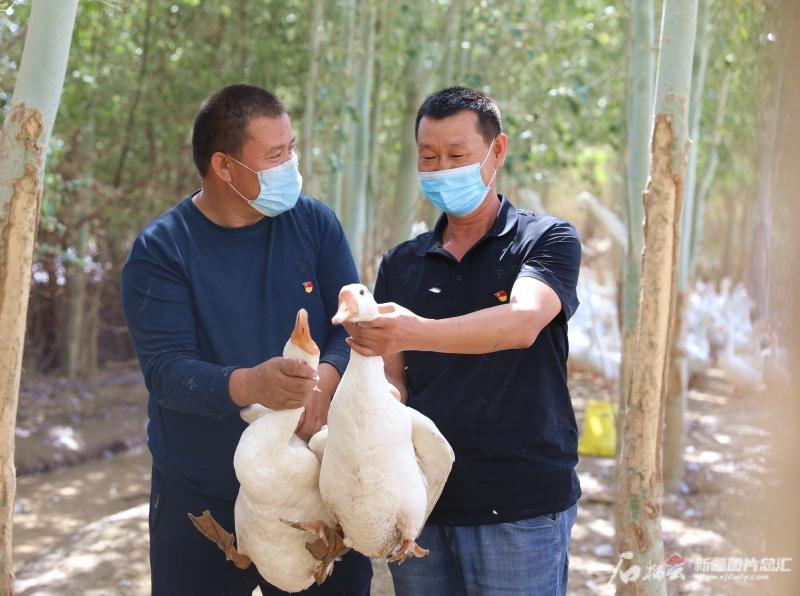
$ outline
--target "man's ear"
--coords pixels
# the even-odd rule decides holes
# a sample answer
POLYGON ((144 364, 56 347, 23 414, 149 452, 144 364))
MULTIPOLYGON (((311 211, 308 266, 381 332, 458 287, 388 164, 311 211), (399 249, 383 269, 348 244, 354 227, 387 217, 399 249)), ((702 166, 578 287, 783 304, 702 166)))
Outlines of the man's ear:
POLYGON ((508 137, 505 133, 501 133, 494 139, 493 149, 492 147, 496 160, 496 167, 499 168, 503 165, 507 154, 508 137))
POLYGON ((213 171, 218 178, 224 182, 230 183, 232 180, 231 171, 232 165, 232 161, 228 156, 221 152, 216 152, 211 155, 209 171, 213 171))

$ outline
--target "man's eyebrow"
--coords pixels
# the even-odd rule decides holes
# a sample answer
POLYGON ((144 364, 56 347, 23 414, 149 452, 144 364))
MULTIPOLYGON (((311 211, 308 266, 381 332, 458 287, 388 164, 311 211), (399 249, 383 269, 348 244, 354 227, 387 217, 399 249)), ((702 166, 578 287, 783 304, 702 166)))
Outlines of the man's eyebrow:
MULTIPOLYGON (((446 145, 452 148, 459 147, 457 148, 465 147, 469 144, 464 141, 460 140, 456 140, 451 142, 446 145)), ((429 143, 419 143, 419 150, 425 149, 434 148, 434 145, 429 143)))
POLYGON ((449 147, 464 147, 468 145, 465 141, 457 140, 449 143, 448 144, 449 147))
MULTIPOLYGON (((266 149, 265 152, 266 153, 281 149, 286 146, 283 144, 276 144, 278 145, 271 146, 266 149)), ((292 145, 296 143, 296 136, 291 139, 290 145, 292 145)))

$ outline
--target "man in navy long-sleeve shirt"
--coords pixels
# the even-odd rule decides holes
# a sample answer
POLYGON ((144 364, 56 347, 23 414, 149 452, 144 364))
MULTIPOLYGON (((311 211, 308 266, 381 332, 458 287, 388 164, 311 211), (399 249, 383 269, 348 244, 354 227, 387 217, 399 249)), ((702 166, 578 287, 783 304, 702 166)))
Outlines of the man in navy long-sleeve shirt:
MULTIPOLYGON (((186 515, 208 509, 223 526, 233 530, 233 506, 238 490, 232 458, 245 424, 238 415, 241 408, 255 402, 276 409, 306 406, 297 434, 306 439, 324 424, 331 399, 349 358, 345 329, 330 324, 340 287, 359 279, 339 221, 331 210, 312 198, 300 195, 301 181, 294 152, 294 132, 283 104, 271 93, 250 85, 233 85, 214 94, 203 103, 195 120, 192 140, 194 161, 203 181, 202 187, 147 225, 135 241, 122 273, 122 293, 125 316, 150 394, 148 405, 148 442, 154 462, 150 509, 151 564, 153 595, 250 594, 258 584, 264 594, 283 594, 258 576, 254 566, 244 571, 227 562, 219 549, 194 529, 186 515), (322 352, 318 372, 280 356, 300 307, 307 309, 312 335, 322 352)), ((309 588, 308 594, 368 595, 371 572, 369 561, 353 552, 336 565, 333 575, 322 586, 309 588)))

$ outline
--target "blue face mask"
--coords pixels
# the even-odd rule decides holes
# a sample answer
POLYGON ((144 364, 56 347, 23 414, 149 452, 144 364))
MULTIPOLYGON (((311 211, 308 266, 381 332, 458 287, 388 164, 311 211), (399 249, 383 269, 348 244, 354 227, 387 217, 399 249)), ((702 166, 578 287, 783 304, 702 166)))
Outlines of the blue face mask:
POLYGON ((298 159, 294 152, 289 160, 275 167, 259 171, 255 171, 231 156, 229 157, 258 176, 260 187, 259 195, 254 199, 248 199, 229 183, 230 187, 252 207, 265 216, 274 217, 294 207, 298 200, 302 186, 302 177, 298 169, 298 159))
POLYGON ((461 167, 444 170, 418 173, 423 194, 436 208, 448 214, 461 217, 468 215, 473 212, 479 207, 490 188, 496 174, 496 169, 488 185, 484 184, 481 174, 481 168, 491 154, 493 143, 482 163, 476 163, 461 167))

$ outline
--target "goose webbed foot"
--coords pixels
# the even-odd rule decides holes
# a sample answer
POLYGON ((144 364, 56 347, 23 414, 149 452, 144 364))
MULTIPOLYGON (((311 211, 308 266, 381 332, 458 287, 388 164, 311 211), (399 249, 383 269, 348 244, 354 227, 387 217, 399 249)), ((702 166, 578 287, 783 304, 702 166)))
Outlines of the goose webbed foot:
POLYGON ((391 562, 396 562, 401 565, 408 557, 414 557, 421 558, 426 556, 430 553, 428 550, 421 547, 412 539, 404 539, 398 547, 396 547, 388 561, 391 562))
POLYGON ((306 548, 319 563, 315 568, 314 575, 317 585, 323 583, 331 573, 334 562, 350 550, 344 543, 344 536, 341 526, 331 527, 322 521, 302 522, 290 522, 286 520, 280 521, 296 529, 307 531, 318 538, 306 544, 306 548))
POLYGON ((213 542, 225 553, 226 559, 232 561, 238 568, 245 569, 250 566, 251 560, 248 556, 238 552, 234 544, 235 540, 234 535, 228 532, 211 516, 210 511, 206 510, 199 516, 195 516, 188 512, 188 516, 197 530, 207 538, 213 542))

